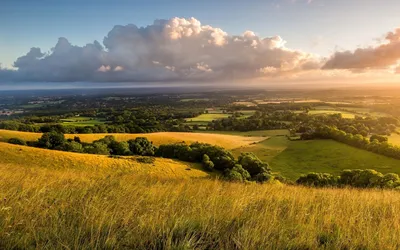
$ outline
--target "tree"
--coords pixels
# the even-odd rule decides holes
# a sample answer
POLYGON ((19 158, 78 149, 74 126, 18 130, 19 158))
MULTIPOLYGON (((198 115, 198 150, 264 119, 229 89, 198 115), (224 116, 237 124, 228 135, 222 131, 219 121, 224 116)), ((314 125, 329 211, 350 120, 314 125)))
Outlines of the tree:
POLYGON ((378 140, 380 142, 387 142, 388 140, 388 138, 384 136, 374 134, 374 136, 373 134, 370 138, 370 142, 372 142, 374 140, 378 140))
POLYGON ((153 156, 155 153, 155 148, 152 143, 147 138, 143 137, 138 137, 134 139, 128 141, 130 152, 135 155, 149 156, 153 156))
POLYGON ((124 141, 120 142, 116 141, 114 141, 110 143, 109 147, 111 150, 111 154, 114 155, 130 155, 131 153, 128 142, 124 141))
POLYGON ((41 138, 38 139, 38 146, 43 148, 54 149, 62 146, 66 141, 64 136, 65 135, 59 132, 51 131, 53 132, 44 133, 41 138))

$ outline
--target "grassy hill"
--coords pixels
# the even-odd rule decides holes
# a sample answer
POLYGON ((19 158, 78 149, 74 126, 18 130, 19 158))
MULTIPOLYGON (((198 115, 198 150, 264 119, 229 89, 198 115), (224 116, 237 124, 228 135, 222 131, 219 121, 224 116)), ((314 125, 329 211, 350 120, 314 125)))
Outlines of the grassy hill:
MULTIPOLYGON (((61 167, 48 163, 51 159, 42 160, 43 166, 38 162, 31 163, 32 158, 28 158, 24 163, 20 160, 15 164, 0 163, 0 249, 7 249, 275 249, 398 249, 400 242, 400 194, 396 191, 357 190, 339 189, 319 189, 273 184, 248 184, 232 183, 200 178, 189 179, 163 178, 159 175, 147 176, 125 171, 116 172, 100 171, 94 167, 89 171, 79 168, 65 166, 61 167)), ((22 155, 26 148, 22 147, 22 155)))
POLYGON ((380 155, 331 140, 290 141, 286 137, 280 136, 273 136, 259 143, 241 147, 233 150, 234 154, 238 155, 242 152, 253 152, 261 159, 269 163, 274 172, 278 172, 284 176, 295 180, 303 173, 314 172, 338 173, 344 169, 374 169, 383 173, 395 173, 400 174, 400 160, 395 159, 380 155))
POLYGON ((143 174, 168 178, 207 177, 208 173, 204 172, 199 164, 188 163, 169 159, 155 158, 154 163, 144 163, 138 162, 136 157, 111 158, 107 156, 86 154, 75 153, 44 149, 15 145, 0 142, 0 164, 3 166, 12 166, 23 171, 30 169, 36 169, 40 168, 54 170, 58 171, 66 169, 69 171, 82 172, 80 171, 88 172, 92 175, 111 174, 126 173, 143 174))
MULTIPOLYGON (((139 137, 146 137, 156 145, 185 141, 185 142, 189 143, 197 141, 221 146, 227 149, 230 149, 248 145, 262 140, 266 138, 258 137, 246 137, 235 135, 214 134, 202 133, 166 132, 160 132, 156 133, 134 134, 76 134, 64 135, 68 138, 72 138, 75 136, 79 136, 83 142, 91 142, 103 138, 108 135, 114 135, 118 141, 127 141, 139 137)), ((40 133, 22 132, 18 131, 0 130, 0 140, 6 140, 15 137, 23 139, 27 141, 33 141, 38 139, 41 135, 40 133)))

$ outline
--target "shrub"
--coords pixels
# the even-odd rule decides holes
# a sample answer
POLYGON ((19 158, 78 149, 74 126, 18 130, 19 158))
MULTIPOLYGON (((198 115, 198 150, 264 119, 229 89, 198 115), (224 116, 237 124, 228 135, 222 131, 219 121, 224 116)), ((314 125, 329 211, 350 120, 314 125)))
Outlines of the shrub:
POLYGON ((260 174, 265 173, 269 174, 270 170, 267 163, 261 161, 257 156, 252 153, 243 153, 239 156, 238 161, 238 163, 242 165, 244 169, 248 171, 248 172, 252 177, 257 175, 260 174))
POLYGON ((331 174, 325 173, 316 173, 312 172, 305 175, 303 175, 295 182, 298 184, 309 186, 320 187, 333 186, 337 186, 339 178, 338 177, 331 174))
POLYGON ((27 145, 27 143, 23 140, 19 138, 10 138, 8 141, 8 143, 19 145, 27 145))
POLYGON ((227 180, 232 181, 238 181, 242 182, 250 179, 251 177, 250 175, 241 165, 237 164, 231 169, 226 169, 224 172, 224 176, 227 180))
POLYGON ((110 154, 110 150, 106 144, 101 142, 94 142, 93 144, 85 146, 84 148, 84 152, 86 153, 93 154, 108 155, 110 154))
POLYGON ((202 164, 204 168, 208 171, 212 171, 214 168, 214 163, 212 162, 207 154, 204 154, 203 157, 202 164))
POLYGON ((138 157, 137 156, 136 161, 140 163, 153 164, 155 162, 155 158, 153 157, 138 157))
POLYGON ((152 143, 147 138, 143 137, 138 137, 134 139, 128 141, 130 152, 135 155, 149 156, 153 156, 155 153, 155 148, 152 143))
POLYGON ((68 141, 63 144, 62 149, 63 151, 76 152, 83 152, 83 148, 82 144, 74 141, 70 142, 68 141))

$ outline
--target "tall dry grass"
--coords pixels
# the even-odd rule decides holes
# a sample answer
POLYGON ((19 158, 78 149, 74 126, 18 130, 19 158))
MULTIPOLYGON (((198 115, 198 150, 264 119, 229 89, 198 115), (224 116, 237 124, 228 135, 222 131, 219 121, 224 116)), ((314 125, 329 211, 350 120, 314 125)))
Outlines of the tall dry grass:
POLYGON ((231 183, 208 179, 177 179, 157 177, 149 177, 126 172, 94 172, 69 169, 30 168, 28 162, 26 166, 0 165, 0 248, 24 249, 28 248, 47 249, 119 249, 123 248, 142 249, 312 249, 320 248, 331 249, 398 249, 400 245, 400 193, 394 191, 332 189, 316 189, 269 184, 264 185, 231 183))

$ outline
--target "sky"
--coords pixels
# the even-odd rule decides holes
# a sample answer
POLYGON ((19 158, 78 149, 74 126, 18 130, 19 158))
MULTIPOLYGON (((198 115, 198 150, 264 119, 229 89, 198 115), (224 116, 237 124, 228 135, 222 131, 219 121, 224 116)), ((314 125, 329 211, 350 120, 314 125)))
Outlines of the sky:
POLYGON ((400 24, 400 0, 252 0, 244 1, 234 0, 170 1, 164 0, 110 1, 44 0, 40 1, 22 0, 0 0, 0 82, 170 82, 201 82, 252 81, 260 84, 271 82, 326 82, 347 81, 398 82, 400 67, 397 62, 400 57, 400 33, 396 31, 400 24))

